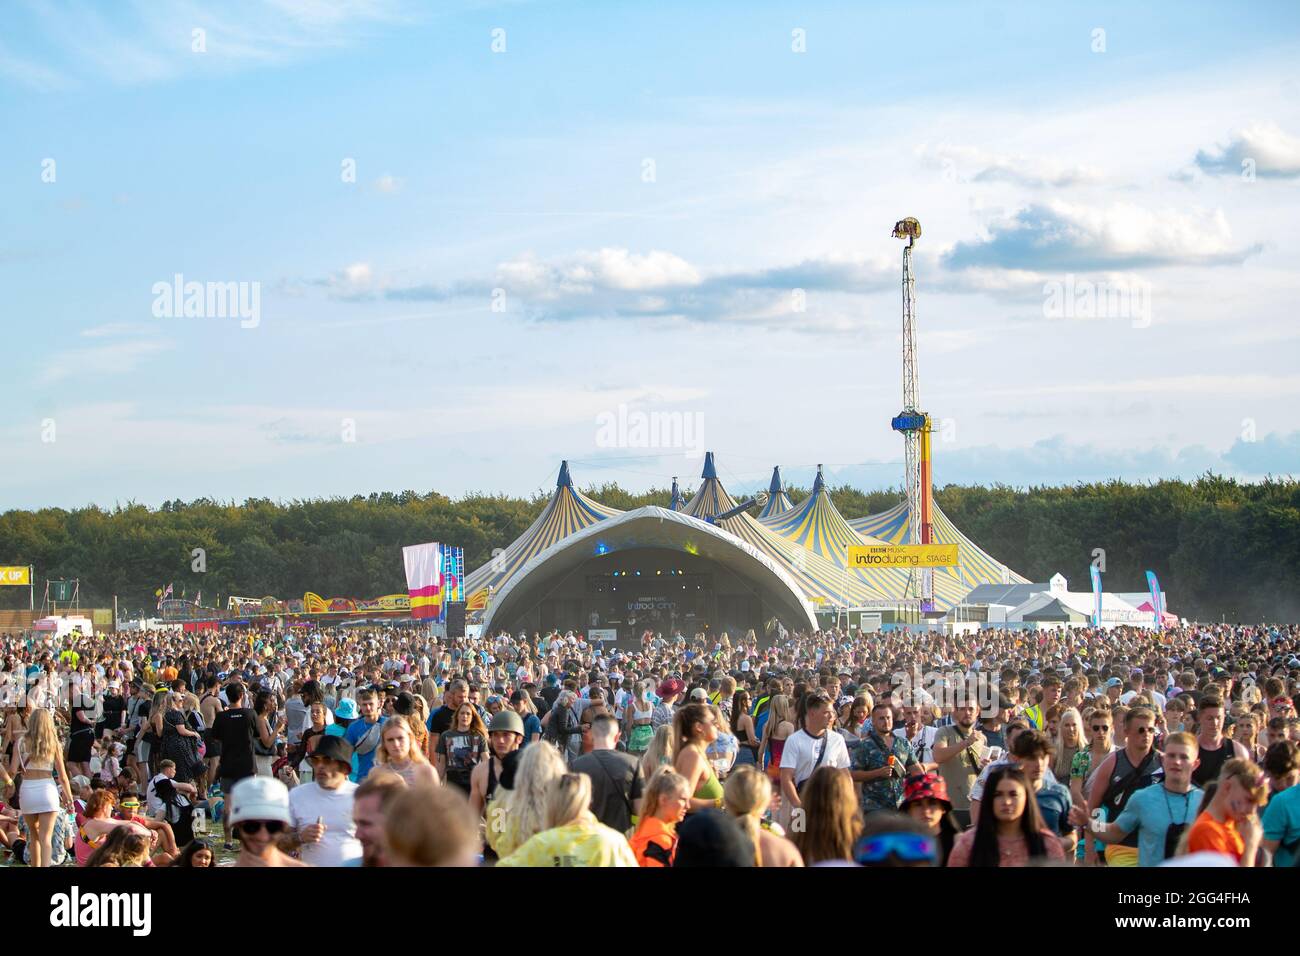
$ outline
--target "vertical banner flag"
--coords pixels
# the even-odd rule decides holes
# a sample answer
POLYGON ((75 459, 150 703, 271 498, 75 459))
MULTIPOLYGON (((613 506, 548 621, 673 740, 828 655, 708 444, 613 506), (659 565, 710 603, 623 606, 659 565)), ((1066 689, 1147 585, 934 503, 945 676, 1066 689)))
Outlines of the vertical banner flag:
POLYGON ((1155 573, 1149 570, 1145 572, 1149 588, 1156 630, 1161 630, 1163 610, 1159 584, 1155 573))
POLYGON ((1094 597, 1094 611, 1092 624, 1096 627, 1101 625, 1102 611, 1102 590, 1101 571, 1095 564, 1091 564, 1090 571, 1094 597))
POLYGON ((412 616, 416 619, 435 619, 439 617, 441 608, 442 568, 442 550, 439 542, 403 547, 403 556, 412 616))
POLYGON ((439 623, 446 623, 447 606, 452 603, 463 601, 463 589, 464 567, 463 548, 450 546, 442 548, 443 554, 443 569, 441 603, 437 619, 439 623))

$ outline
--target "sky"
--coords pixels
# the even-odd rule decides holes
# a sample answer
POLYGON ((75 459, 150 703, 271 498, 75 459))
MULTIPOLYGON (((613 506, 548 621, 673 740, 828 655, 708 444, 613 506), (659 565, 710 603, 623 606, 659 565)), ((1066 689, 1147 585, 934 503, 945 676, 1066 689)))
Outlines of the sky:
POLYGON ((399 0, 65 3, 10 1, 0 16, 0 509, 261 497, 288 499, 390 491, 529 494, 552 485, 562 458, 580 485, 695 486, 707 449, 733 492, 766 486, 773 465, 805 488, 821 462, 830 481, 876 490, 902 484, 902 440, 888 425, 901 406, 901 218, 923 225, 914 251, 921 406, 935 421, 935 482, 1025 485, 1227 474, 1246 480, 1300 473, 1300 376, 1295 322, 1300 224, 1300 6, 1279 1, 1241 10, 1214 3, 743 3, 416 3, 399 0))

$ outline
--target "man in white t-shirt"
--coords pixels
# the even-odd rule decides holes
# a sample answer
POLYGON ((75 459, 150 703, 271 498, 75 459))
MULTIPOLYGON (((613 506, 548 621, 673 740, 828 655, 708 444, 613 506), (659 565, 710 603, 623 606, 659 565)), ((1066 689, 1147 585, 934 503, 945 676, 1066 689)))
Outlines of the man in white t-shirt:
POLYGON ((353 817, 353 802, 357 784, 348 781, 354 748, 341 737, 325 736, 320 738, 310 758, 313 772, 313 781, 290 790, 289 799, 293 828, 290 835, 291 848, 301 846, 301 860, 309 865, 331 867, 348 866, 361 857, 363 848, 356 836, 356 826, 353 817))
POLYGON ((823 765, 846 770, 850 767, 850 760, 844 736, 828 731, 834 714, 832 701, 824 690, 811 691, 805 698, 806 706, 803 728, 787 737, 780 764, 780 778, 782 793, 789 806, 795 808, 802 807, 798 791, 815 770, 823 765))

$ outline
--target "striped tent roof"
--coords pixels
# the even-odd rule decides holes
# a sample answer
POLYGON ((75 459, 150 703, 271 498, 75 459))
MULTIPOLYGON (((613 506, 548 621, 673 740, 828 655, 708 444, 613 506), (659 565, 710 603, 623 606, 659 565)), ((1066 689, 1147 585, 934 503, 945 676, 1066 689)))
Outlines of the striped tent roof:
POLYGON ((774 466, 768 498, 758 515, 759 521, 782 514, 792 508, 793 504, 784 491, 778 466, 774 466))
MULTIPOLYGON (((933 537, 936 544, 958 544, 959 566, 951 569, 935 569, 935 588, 937 597, 942 586, 945 591, 960 592, 954 600, 943 602, 949 605, 960 601, 973 588, 980 584, 1029 583, 1028 579, 1006 567, 981 549, 962 534, 936 503, 934 507, 933 537)), ((860 533, 870 535, 894 544, 909 543, 910 527, 908 504, 905 499, 892 509, 875 515, 849 521, 850 526, 860 533)))
MULTIPOLYGON (((893 595, 874 587, 855 572, 851 572, 820 555, 775 533, 746 512, 720 521, 718 525, 786 566, 789 572, 808 598, 816 603, 850 604, 887 599, 893 595)), ((703 521, 730 510, 737 505, 717 477, 712 453, 707 453, 700 489, 687 506, 686 513, 703 521)))
POLYGON ((486 605, 490 587, 494 592, 531 558, 560 540, 596 522, 622 512, 592 500, 575 489, 565 460, 561 465, 554 495, 538 517, 527 530, 500 554, 470 574, 466 580, 467 610, 482 610, 486 605))
MULTIPOLYGON (((786 571, 809 602, 853 607, 869 602, 916 599, 910 574, 904 569, 859 570, 847 568, 847 549, 851 544, 906 543, 909 531, 906 501, 887 512, 847 522, 831 502, 820 467, 809 499, 792 507, 780 487, 779 471, 774 471, 772 486, 788 506, 756 518, 745 511, 713 523, 773 560, 786 571)), ((467 577, 465 589, 470 612, 485 609, 490 593, 498 592, 529 560, 571 535, 622 511, 599 504, 575 489, 566 462, 562 462, 553 497, 528 529, 502 552, 467 577)), ((1006 568, 966 538, 936 505, 934 530, 936 543, 957 544, 961 563, 955 569, 935 569, 934 581, 936 605, 944 609, 959 603, 971 589, 982 583, 1024 583, 1028 580, 1006 568)), ((733 509, 738 505, 718 479, 712 451, 706 454, 699 491, 686 503, 674 478, 672 509, 703 522, 733 509)))
MULTIPOLYGON (((885 543, 878 539, 855 531, 834 505, 826 488, 822 466, 819 465, 810 495, 798 505, 779 515, 760 521, 769 531, 821 557, 840 568, 848 568, 848 550, 850 546, 885 543)), ((859 578, 872 589, 894 597, 915 597, 908 593, 909 573, 901 569, 851 569, 849 573, 859 578)))

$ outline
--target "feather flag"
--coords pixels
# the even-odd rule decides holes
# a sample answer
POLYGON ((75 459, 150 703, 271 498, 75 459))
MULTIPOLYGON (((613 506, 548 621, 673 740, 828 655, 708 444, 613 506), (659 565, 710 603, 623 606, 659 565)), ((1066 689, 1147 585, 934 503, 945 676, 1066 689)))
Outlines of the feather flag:
POLYGON ((1149 588, 1156 630, 1162 630, 1163 609, 1160 588, 1156 575, 1152 570, 1146 570, 1146 577, 1149 588))
POLYGON ((1095 627, 1100 626, 1102 614, 1102 590, 1101 571, 1094 563, 1090 567, 1090 572, 1094 596, 1094 610, 1092 623, 1095 627))
POLYGON ((416 619, 435 619, 439 617, 442 600, 442 550, 439 542, 403 547, 403 556, 412 616, 416 619))

